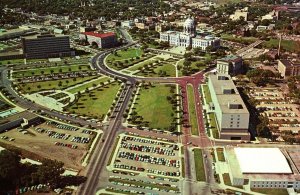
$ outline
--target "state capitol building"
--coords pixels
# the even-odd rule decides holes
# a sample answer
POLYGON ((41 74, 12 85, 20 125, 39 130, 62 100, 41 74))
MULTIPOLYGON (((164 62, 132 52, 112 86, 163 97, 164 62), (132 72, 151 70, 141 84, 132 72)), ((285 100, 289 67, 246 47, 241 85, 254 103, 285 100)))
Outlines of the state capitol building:
POLYGON ((211 35, 198 35, 196 31, 196 29, 195 20, 192 18, 188 18, 184 23, 183 32, 175 31, 169 31, 161 32, 160 35, 160 40, 166 42, 167 42, 172 46, 179 46, 196 48, 199 47, 203 50, 205 50, 208 46, 212 46, 214 48, 219 48, 220 46, 220 39, 217 38, 211 35))

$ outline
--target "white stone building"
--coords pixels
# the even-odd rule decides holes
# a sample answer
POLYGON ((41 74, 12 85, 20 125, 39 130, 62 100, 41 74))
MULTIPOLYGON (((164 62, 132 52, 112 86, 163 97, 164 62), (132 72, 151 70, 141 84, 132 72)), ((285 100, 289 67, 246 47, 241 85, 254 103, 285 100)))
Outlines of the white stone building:
POLYGON ((216 117, 216 121, 218 126, 220 138, 222 139, 237 140, 250 140, 250 135, 248 131, 249 123, 249 119, 250 115, 247 108, 242 99, 230 76, 225 74, 210 74, 208 77, 208 85, 212 100, 210 107, 209 112, 214 112, 216 117))
POLYGON ((195 22, 193 18, 189 18, 184 22, 183 32, 173 31, 160 32, 160 41, 163 41, 168 42, 172 46, 178 46, 189 47, 191 46, 192 48, 201 47, 202 51, 206 49, 206 47, 211 46, 214 48, 219 48, 220 46, 220 39, 216 38, 212 36, 201 36, 197 35, 196 30, 196 26, 195 22))

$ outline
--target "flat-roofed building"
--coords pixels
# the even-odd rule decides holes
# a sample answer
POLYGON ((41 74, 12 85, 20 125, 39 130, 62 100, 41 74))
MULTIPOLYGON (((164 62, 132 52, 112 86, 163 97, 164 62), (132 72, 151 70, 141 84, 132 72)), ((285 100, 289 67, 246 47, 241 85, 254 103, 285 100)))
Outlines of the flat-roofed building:
POLYGON ((224 153, 226 157, 230 179, 233 186, 241 186, 248 182, 250 188, 269 188, 273 189, 288 188, 300 189, 300 176, 294 164, 294 160, 293 156, 288 155, 285 148, 280 149, 278 148, 239 148, 227 147, 224 153))
POLYGON ((0 133, 4 131, 12 129, 20 126, 25 127, 23 126, 28 126, 32 124, 41 122, 42 120, 40 117, 30 112, 26 111, 18 113, 17 113, 13 115, 0 119, 0 133))
POLYGON ((92 32, 84 32, 80 34, 79 37, 82 40, 86 40, 91 45, 97 46, 99 48, 109 48, 113 47, 117 45, 117 41, 116 34, 113 32, 102 33, 92 32))
POLYGON ((236 75, 241 73, 242 72, 243 62, 242 58, 238 56, 233 55, 229 55, 225 57, 217 60, 217 72, 219 73, 231 75, 236 75))
POLYGON ((249 119, 250 115, 245 104, 242 99, 230 76, 225 74, 210 74, 208 77, 208 85, 211 95, 212 101, 211 110, 215 113, 219 131, 220 137, 221 139, 242 140, 250 140, 250 135, 248 131, 249 123, 249 119))
POLYGON ((56 35, 58 36, 47 34, 43 34, 45 35, 38 35, 38 36, 22 38, 22 42, 24 57, 29 59, 36 58, 50 58, 59 57, 74 56, 75 52, 71 49, 70 45, 69 36, 61 35, 56 35))
POLYGON ((278 60, 278 70, 282 77, 286 78, 290 76, 299 76, 300 74, 300 63, 298 62, 293 62, 289 60, 278 60))

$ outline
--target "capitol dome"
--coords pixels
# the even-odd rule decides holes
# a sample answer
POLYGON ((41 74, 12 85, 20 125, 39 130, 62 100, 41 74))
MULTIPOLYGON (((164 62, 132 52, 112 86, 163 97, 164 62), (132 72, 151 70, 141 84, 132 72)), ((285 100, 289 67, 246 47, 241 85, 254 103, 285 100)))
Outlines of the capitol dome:
POLYGON ((183 25, 184 29, 184 32, 189 34, 191 35, 195 35, 196 29, 195 21, 194 18, 190 17, 189 18, 188 17, 184 23, 184 27, 183 25))
POLYGON ((184 27, 191 27, 195 26, 195 22, 194 18, 187 18, 185 22, 184 23, 184 27))

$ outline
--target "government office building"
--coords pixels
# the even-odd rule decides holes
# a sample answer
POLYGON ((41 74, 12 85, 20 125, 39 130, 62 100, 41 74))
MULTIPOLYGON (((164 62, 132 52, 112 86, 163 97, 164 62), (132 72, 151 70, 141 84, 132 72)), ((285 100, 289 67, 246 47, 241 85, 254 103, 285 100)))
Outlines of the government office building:
POLYGON ((220 139, 241 140, 250 140, 250 135, 248 131, 249 125, 249 121, 250 115, 239 93, 230 76, 226 74, 210 74, 208 77, 208 85, 212 100, 212 103, 209 105, 210 109, 208 110, 214 112, 216 117, 216 121, 218 125, 220 139))
POLYGON ((42 34, 44 35, 39 35, 32 37, 23 37, 22 40, 22 45, 23 49, 24 57, 28 59, 43 58, 52 58, 63 57, 74 56, 75 52, 71 49, 70 45, 69 36, 62 35, 58 36, 53 35, 49 34, 42 34))

